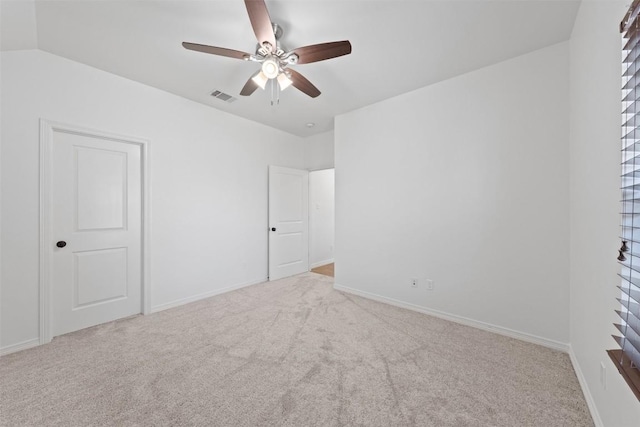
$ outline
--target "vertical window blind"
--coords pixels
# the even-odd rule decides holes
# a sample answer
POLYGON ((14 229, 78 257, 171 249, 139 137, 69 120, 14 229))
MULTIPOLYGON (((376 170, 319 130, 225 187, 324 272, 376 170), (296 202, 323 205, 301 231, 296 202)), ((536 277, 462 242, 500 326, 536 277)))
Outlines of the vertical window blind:
POLYGON ((620 310, 616 311, 620 319, 615 325, 620 334, 613 336, 621 348, 607 352, 639 400, 640 398, 640 16, 640 0, 634 0, 620 25, 620 30, 623 35, 622 64, 622 117, 621 196, 621 245, 618 255, 618 260, 621 266, 620 273, 620 310))

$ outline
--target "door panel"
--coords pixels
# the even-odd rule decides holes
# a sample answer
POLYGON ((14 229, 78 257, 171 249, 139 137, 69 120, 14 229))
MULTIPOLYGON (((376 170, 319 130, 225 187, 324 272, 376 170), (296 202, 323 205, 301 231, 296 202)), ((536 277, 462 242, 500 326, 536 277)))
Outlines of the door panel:
POLYGON ((77 178, 77 193, 76 197, 77 209, 77 231, 122 228, 126 228, 127 193, 126 189, 127 175, 127 157, 126 153, 75 146, 77 178))
POLYGON ((269 166, 269 222, 270 226, 269 239, 269 279, 274 280, 308 271, 308 171, 272 166, 269 166))
POLYGON ((117 248, 73 253, 75 270, 74 285, 75 302, 73 309, 85 307, 89 305, 107 302, 127 297, 127 248, 117 248))
POLYGON ((52 153, 52 228, 53 232, 52 277, 52 336, 58 335, 136 314, 141 312, 141 259, 142 199, 141 150, 139 145, 117 141, 107 138, 56 131, 53 136, 52 153), (65 247, 56 247, 57 240, 66 242, 65 247))

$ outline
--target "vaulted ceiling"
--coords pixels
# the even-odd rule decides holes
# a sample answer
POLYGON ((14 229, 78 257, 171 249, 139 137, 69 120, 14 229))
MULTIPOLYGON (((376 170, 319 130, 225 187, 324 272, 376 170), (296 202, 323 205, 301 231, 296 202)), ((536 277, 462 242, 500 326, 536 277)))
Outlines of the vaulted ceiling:
POLYGON ((259 68, 259 64, 186 50, 180 45, 184 41, 212 45, 254 53, 256 41, 242 0, 60 1, 2 0, 0 37, 2 50, 37 48, 64 57, 167 91, 203 104, 301 136, 332 130, 335 116, 415 89, 569 39, 579 4, 579 0, 470 0, 415 1, 407 0, 266 0, 272 21, 285 28, 281 43, 289 49, 329 41, 350 40, 353 50, 351 55, 293 67, 317 86, 323 94, 313 99, 291 87, 281 93, 279 105, 272 107, 270 92, 259 90, 249 97, 239 97, 239 92, 249 77, 259 68), (238 98, 234 103, 227 103, 209 96, 214 89, 238 98))

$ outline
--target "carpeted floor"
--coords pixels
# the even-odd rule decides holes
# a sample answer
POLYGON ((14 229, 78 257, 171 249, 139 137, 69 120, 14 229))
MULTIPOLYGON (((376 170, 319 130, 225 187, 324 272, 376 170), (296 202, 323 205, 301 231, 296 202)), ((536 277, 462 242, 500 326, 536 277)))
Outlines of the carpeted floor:
POLYGON ((309 273, 295 277, 253 286, 152 315, 130 318, 57 337, 50 344, 0 358, 0 424, 4 426, 104 426, 415 426, 593 426, 592 421, 567 354, 335 291, 330 277, 309 273))

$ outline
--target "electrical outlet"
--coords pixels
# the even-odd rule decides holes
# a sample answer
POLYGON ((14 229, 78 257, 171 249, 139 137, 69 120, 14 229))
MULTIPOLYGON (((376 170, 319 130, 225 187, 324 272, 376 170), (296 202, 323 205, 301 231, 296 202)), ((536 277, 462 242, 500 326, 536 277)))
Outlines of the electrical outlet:
POLYGON ((411 287, 413 288, 417 288, 417 281, 418 283, 417 279, 411 279, 411 287))
POLYGON ((434 281, 430 279, 427 279, 426 282, 427 286, 426 287, 428 291, 430 291, 434 290, 434 281))
POLYGON ((600 364, 600 381, 602 386, 605 391, 606 389, 606 367, 604 363, 602 361, 600 364))

